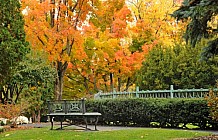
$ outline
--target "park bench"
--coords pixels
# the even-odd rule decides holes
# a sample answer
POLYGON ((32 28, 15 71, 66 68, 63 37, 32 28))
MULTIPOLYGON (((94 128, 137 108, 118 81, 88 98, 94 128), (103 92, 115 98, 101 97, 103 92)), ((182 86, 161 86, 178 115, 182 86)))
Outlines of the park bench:
POLYGON ((81 99, 79 100, 64 100, 48 101, 48 112, 47 116, 49 117, 51 124, 51 131, 53 128, 54 124, 54 120, 56 121, 60 121, 61 126, 60 129, 64 128, 63 127, 63 123, 64 121, 68 121, 69 122, 67 126, 73 125, 72 124, 72 122, 78 121, 82 119, 85 123, 85 129, 88 130, 88 122, 90 119, 93 123, 94 121, 95 129, 96 131, 97 129, 97 124, 99 116, 101 116, 101 113, 97 112, 86 112, 85 103, 85 99, 81 99))

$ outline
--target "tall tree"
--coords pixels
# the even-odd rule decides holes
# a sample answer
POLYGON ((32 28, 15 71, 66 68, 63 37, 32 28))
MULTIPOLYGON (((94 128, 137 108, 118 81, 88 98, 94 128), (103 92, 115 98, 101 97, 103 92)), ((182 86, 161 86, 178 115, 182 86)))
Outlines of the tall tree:
POLYGON ((217 54, 218 54, 217 47, 218 49, 218 40, 217 36, 218 26, 217 22, 218 10, 218 1, 216 0, 184 0, 181 7, 172 14, 172 16, 177 18, 177 20, 181 20, 182 21, 186 20, 190 22, 188 24, 187 26, 185 36, 184 36, 187 42, 190 42, 192 46, 195 46, 198 42, 204 38, 210 39, 210 40, 207 45, 206 45, 202 54, 203 58, 207 59, 217 54))
MULTIPOLYGON (((54 81, 55 75, 55 71, 54 69, 46 59, 46 55, 40 52, 33 52, 31 51, 22 62, 20 62, 16 69, 14 69, 15 72, 7 82, 3 87, 2 85, 2 89, 0 92, 0 101, 4 102, 8 102, 9 101, 15 103, 19 103, 22 98, 25 102, 27 99, 27 97, 32 96, 30 97, 35 98, 36 96, 41 98, 41 96, 40 95, 42 92, 44 96, 43 99, 46 96, 52 96, 50 95, 53 90, 54 81), (35 94, 31 94, 33 93, 40 88, 40 92, 38 91, 39 95, 35 94)), ((36 102, 42 102, 42 100, 33 100, 36 102)))
MULTIPOLYGON (((140 14, 145 15, 140 17, 142 19, 135 18, 133 21, 132 14, 139 18, 135 13, 135 4, 142 3, 144 4, 143 1, 135 1, 129 2, 127 6, 124 1, 109 0, 99 3, 99 7, 90 19, 90 23, 88 27, 84 28, 84 36, 86 36, 84 44, 85 55, 80 55, 81 59, 80 63, 72 60, 74 72, 68 73, 68 87, 72 89, 69 85, 71 83, 75 84, 78 83, 83 84, 87 92, 98 91, 112 91, 115 89, 119 91, 127 91, 130 86, 135 84, 135 74, 138 69, 140 69, 142 62, 144 59, 143 55, 147 54, 150 49, 157 44, 163 44, 167 45, 179 40, 178 38, 177 32, 179 33, 180 26, 175 24, 175 26, 171 24, 173 20, 168 13, 170 13, 174 7, 167 6, 168 3, 161 1, 163 3, 159 3, 149 6, 145 5, 141 5, 138 7, 142 7, 147 10, 140 9, 140 14), (170 35, 164 38, 165 33, 170 35)), ((76 86, 81 88, 81 86, 76 86)))
MULTIPOLYGON (((128 23, 132 21, 131 12, 126 5, 124 1, 110 0, 112 1, 103 1, 99 9, 95 12, 93 17, 91 17, 89 26, 87 26, 84 30, 85 41, 84 44, 85 55, 80 55, 81 59, 80 63, 77 61, 72 60, 73 68, 72 66, 73 73, 72 71, 68 73, 69 83, 74 83, 82 84, 85 88, 87 93, 102 91, 113 91, 114 89, 119 90, 128 90, 132 83, 131 81, 134 81, 132 77, 136 70, 140 68, 143 57, 143 53, 135 52, 131 53, 128 49, 128 43, 130 39, 128 23)), ((81 86, 79 86, 81 91, 81 86)))
MULTIPOLYGON (((13 75, 14 71, 19 63, 24 57, 27 52, 28 54, 28 44, 25 39, 24 24, 23 16, 22 15, 20 9, 20 4, 19 0, 0 0, 0 84, 1 88, 13 75)), ((2 87, 0 90, 3 90, 2 87)), ((0 94, 1 98, 2 94, 0 94)))
POLYGON ((193 48, 190 46, 182 46, 178 45, 172 48, 168 47, 159 47, 161 46, 156 47, 151 50, 143 63, 143 65, 140 70, 138 75, 137 82, 138 86, 139 84, 140 89, 146 90, 165 89, 169 89, 169 86, 173 84, 176 89, 197 88, 208 88, 213 87, 216 81, 217 76, 214 72, 212 66, 208 63, 199 61, 200 53, 202 46, 200 46, 193 48))
POLYGON ((27 59, 25 61, 21 62, 18 70, 15 76, 14 75, 14 79, 13 83, 17 84, 17 86, 23 86, 23 89, 20 94, 19 99, 19 100, 25 108, 26 113, 28 113, 33 116, 32 117, 35 122, 37 120, 40 121, 40 117, 42 113, 46 113, 42 111, 45 110, 47 102, 45 102, 54 98, 54 94, 53 94, 56 71, 55 68, 51 65, 47 58, 47 55, 43 52, 35 51, 31 51, 31 53, 27 55, 27 59))
MULTIPOLYGON (((218 1, 216 0, 184 0, 183 4, 182 5, 179 9, 174 12, 172 16, 176 17, 177 19, 182 21, 186 20, 190 21, 186 29, 186 33, 184 37, 186 38, 186 42, 190 43, 193 46, 197 46, 198 42, 205 38, 209 40, 202 53, 202 59, 207 60, 212 59, 216 64, 216 71, 217 69, 217 58, 218 50, 218 36, 217 38, 218 25, 217 21, 218 15, 218 1)), ((211 115, 216 121, 218 118, 217 109, 217 102, 218 104, 217 96, 217 92, 214 92, 211 90, 208 95, 207 100, 211 111, 211 115)))
POLYGON ((62 98, 63 84, 64 76, 70 59, 76 59, 75 55, 81 55, 83 52, 82 45, 83 43, 81 31, 81 28, 92 12, 96 8, 95 6, 98 2, 98 0, 77 0, 73 1, 69 0, 50 0, 52 1, 46 0, 39 1, 33 0, 23 0, 22 3, 25 10, 25 28, 28 35, 28 39, 29 41, 35 49, 42 49, 46 51, 49 55, 50 60, 52 61, 56 68, 57 72, 57 76, 55 86, 55 95, 58 100, 62 98), (75 58, 69 58, 73 56, 75 58))

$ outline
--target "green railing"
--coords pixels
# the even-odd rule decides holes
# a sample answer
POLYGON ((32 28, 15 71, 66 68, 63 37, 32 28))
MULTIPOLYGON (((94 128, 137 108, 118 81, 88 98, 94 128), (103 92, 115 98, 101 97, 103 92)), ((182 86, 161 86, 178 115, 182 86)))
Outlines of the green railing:
POLYGON ((137 86, 136 91, 126 92, 127 91, 121 92, 116 92, 116 91, 108 93, 107 93, 100 92, 94 95, 95 99, 103 99, 120 98, 203 98, 208 94, 209 90, 218 91, 218 88, 212 89, 202 89, 204 88, 198 89, 180 89, 174 90, 173 85, 171 85, 169 90, 148 90, 144 91, 143 89, 141 92, 137 86))

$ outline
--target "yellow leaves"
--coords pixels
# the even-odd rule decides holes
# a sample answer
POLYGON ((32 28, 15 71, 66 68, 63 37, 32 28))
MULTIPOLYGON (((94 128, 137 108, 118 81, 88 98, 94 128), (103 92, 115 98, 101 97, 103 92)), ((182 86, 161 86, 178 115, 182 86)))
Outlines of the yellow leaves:
POLYGON ((218 16, 213 16, 210 21, 207 22, 207 26, 211 28, 212 29, 210 30, 208 31, 213 32, 211 30, 215 29, 217 29, 218 27, 218 16))
POLYGON ((37 87, 33 86, 29 88, 31 89, 29 90, 36 90, 37 87))
POLYGON ((133 29, 133 33, 136 34, 141 35, 140 33, 144 32, 148 32, 157 40, 164 45, 169 46, 173 46, 175 42, 181 40, 178 38, 182 36, 176 32, 183 29, 178 26, 178 23, 176 23, 175 19, 171 18, 170 14, 177 8, 174 3, 174 1, 168 0, 156 0, 152 1, 146 0, 141 0, 137 1, 133 0, 129 0, 129 5, 128 5, 135 17, 136 26, 133 29))

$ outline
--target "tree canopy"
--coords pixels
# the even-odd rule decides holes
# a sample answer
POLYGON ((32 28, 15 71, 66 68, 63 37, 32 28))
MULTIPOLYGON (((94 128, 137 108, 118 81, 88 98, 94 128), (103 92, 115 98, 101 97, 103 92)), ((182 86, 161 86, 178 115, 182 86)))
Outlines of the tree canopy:
POLYGON ((25 55, 28 51, 28 44, 25 39, 24 24, 24 22, 23 17, 20 11, 20 4, 19 0, 0 0, 0 85, 4 85, 7 80, 13 75, 14 70, 18 64, 23 59, 25 55))
MULTIPOLYGON (((32 96, 30 97, 35 98, 33 93, 38 92, 34 95, 40 97, 41 98, 40 94, 45 94, 43 95, 52 97, 52 93, 53 89, 54 81, 56 74, 54 68, 52 68, 51 64, 46 59, 46 55, 41 52, 32 52, 31 50, 31 53, 27 54, 26 59, 25 59, 17 64, 19 65, 14 70, 14 74, 10 76, 10 77, 9 81, 8 79, 5 84, 0 86, 1 87, 0 94, 0 101, 3 102, 11 102, 16 103, 20 101, 22 96, 26 101, 28 96, 32 96)), ((37 101, 39 100, 35 100, 33 101, 37 101)))
POLYGON ((172 14, 172 16, 177 18, 177 20, 183 21, 185 20, 189 22, 187 26, 186 32, 184 36, 187 42, 190 42, 191 45, 194 46, 201 40, 204 38, 210 39, 202 54, 202 58, 206 59, 218 54, 218 49, 217 51, 218 45, 218 40, 217 36, 218 26, 217 22, 218 10, 218 1, 216 0, 184 0, 184 1, 181 7, 172 14))
POLYGON ((216 81, 217 75, 215 74, 211 64, 207 63, 204 61, 199 61, 200 56, 199 56, 202 46, 198 46, 194 48, 190 46, 182 46, 178 45, 172 48, 159 46, 154 48, 150 51, 139 72, 137 80, 137 85, 141 88, 139 89, 148 90, 169 89, 169 86, 173 84, 176 89, 202 88, 209 88, 214 86, 216 81))

